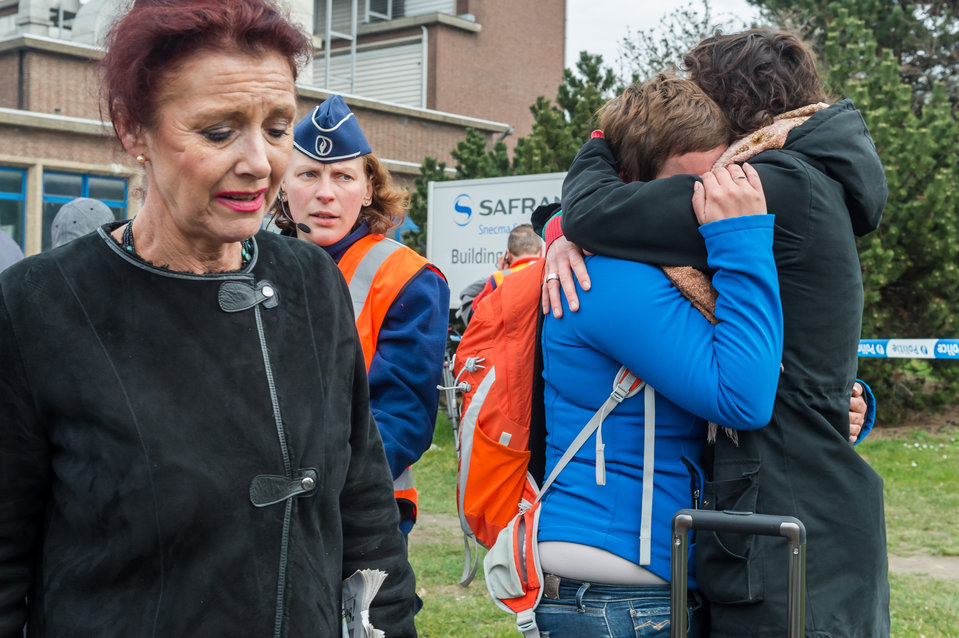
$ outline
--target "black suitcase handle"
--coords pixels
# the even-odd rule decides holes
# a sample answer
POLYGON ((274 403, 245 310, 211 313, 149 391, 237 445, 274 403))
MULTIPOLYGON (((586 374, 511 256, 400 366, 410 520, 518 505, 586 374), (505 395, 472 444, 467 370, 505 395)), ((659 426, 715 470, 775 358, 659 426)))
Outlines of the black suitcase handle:
POLYGON ((690 529, 786 537, 788 548, 788 598, 789 604, 787 624, 789 638, 801 638, 804 633, 805 599, 805 566, 806 530, 801 521, 791 516, 779 516, 747 512, 682 509, 674 515, 672 523, 671 566, 671 638, 685 638, 687 631, 687 611, 688 533, 690 529))

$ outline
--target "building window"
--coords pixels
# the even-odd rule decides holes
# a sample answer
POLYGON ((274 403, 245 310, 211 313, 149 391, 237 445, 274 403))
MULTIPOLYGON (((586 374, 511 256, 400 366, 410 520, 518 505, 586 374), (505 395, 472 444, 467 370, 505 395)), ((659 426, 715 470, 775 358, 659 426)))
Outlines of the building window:
POLYGON ((425 92, 423 66, 424 45, 422 41, 409 44, 389 45, 358 50, 355 60, 355 79, 351 85, 350 79, 351 61, 349 53, 333 55, 330 61, 330 77, 327 81, 325 59, 322 55, 316 58, 314 66, 314 83, 335 92, 347 92, 377 100, 382 100, 415 107, 425 107, 425 92))
MULTIPOLYGON (((357 22, 361 24, 391 20, 422 13, 442 12, 455 15, 456 0, 426 0, 426 3, 407 0, 357 0, 357 22), (415 13, 407 13, 407 4, 414 4, 415 13)), ((352 21, 352 0, 332 0, 332 30, 349 34, 352 21)), ((327 0, 314 0, 314 33, 325 35, 327 0)))
POLYGON ((10 236, 22 249, 24 245, 24 232, 26 176, 26 169, 0 167, 0 231, 4 232, 10 236))
POLYGON ((47 250, 52 246, 51 229, 54 218, 62 205, 78 197, 86 197, 103 201, 112 211, 116 220, 126 219, 127 210, 127 179, 92 175, 45 171, 43 175, 43 221, 42 250, 47 250))

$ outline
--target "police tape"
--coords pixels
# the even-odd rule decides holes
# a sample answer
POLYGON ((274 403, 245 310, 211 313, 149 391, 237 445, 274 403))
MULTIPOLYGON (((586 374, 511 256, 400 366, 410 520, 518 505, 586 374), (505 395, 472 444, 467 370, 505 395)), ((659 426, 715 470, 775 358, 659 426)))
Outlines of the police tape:
POLYGON ((859 357, 900 358, 944 359, 959 359, 959 339, 862 339, 859 344, 858 353, 859 357))

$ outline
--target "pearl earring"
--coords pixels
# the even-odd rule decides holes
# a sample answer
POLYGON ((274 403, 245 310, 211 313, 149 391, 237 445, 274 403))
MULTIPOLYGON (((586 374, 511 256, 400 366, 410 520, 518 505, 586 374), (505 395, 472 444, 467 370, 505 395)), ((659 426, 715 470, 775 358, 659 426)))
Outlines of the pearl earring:
POLYGON ((146 163, 148 161, 145 155, 139 153, 136 157, 136 161, 140 164, 142 165, 146 163))

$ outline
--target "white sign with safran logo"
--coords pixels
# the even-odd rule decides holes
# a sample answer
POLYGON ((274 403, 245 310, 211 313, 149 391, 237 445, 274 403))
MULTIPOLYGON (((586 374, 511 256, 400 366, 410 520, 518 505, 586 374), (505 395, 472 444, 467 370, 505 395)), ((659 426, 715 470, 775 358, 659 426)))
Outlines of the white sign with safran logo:
POLYGON ((437 182, 430 182, 427 221, 427 258, 447 276, 451 291, 451 308, 460 307, 460 294, 469 284, 489 276, 497 268, 497 258, 505 252, 509 233, 517 225, 530 222, 532 213, 538 206, 561 201, 562 183, 566 173, 552 173, 537 175, 437 182))

